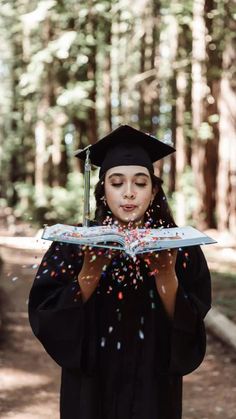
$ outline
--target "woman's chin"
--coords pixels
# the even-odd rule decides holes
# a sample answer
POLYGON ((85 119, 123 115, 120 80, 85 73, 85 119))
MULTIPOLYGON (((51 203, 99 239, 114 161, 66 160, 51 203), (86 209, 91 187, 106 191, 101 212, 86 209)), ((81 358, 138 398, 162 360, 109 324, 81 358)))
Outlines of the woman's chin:
POLYGON ((128 226, 130 224, 132 225, 133 223, 136 227, 136 225, 141 225, 143 222, 143 218, 133 216, 129 215, 131 216, 121 217, 117 220, 118 222, 128 226))

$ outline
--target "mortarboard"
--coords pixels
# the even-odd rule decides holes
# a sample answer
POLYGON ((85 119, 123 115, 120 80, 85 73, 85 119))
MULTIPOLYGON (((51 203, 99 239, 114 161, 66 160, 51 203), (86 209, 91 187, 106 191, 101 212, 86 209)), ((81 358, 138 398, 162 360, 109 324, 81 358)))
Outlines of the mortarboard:
POLYGON ((76 151, 75 156, 85 161, 86 159, 86 152, 89 148, 90 154, 90 162, 96 166, 100 167, 100 177, 110 168, 123 165, 139 165, 144 166, 153 171, 152 165, 155 161, 159 160, 175 151, 175 149, 169 145, 157 139, 153 136, 145 133, 127 125, 121 125, 106 136, 94 144, 87 147, 85 149, 76 151))
POLYGON ((145 167, 151 172, 154 172, 153 163, 174 152, 174 148, 152 136, 127 125, 121 125, 106 136, 94 144, 89 146, 82 150, 78 150, 75 152, 75 156, 85 161, 85 172, 84 225, 88 225, 86 220, 89 216, 89 182, 90 162, 100 168, 99 177, 100 177, 108 170, 113 167, 125 165, 137 165, 145 167))

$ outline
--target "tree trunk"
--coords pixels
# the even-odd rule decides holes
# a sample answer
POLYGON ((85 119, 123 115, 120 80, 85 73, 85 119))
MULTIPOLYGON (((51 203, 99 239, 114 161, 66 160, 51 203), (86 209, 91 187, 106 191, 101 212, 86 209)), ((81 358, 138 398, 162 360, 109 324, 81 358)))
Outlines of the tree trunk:
POLYGON ((218 115, 218 104, 221 62, 221 56, 220 49, 218 50, 216 44, 220 42, 220 38, 216 38, 213 27, 212 14, 217 7, 213 0, 199 1, 196 0, 194 10, 194 28, 193 32, 194 36, 193 47, 193 115, 194 137, 194 146, 193 165, 198 192, 199 204, 196 213, 201 228, 216 228, 215 210, 216 204, 216 183, 218 167, 218 148, 219 138, 218 115))
MULTIPOLYGON (((145 130, 145 122, 144 124, 145 116, 145 100, 144 102, 145 89, 144 82, 141 81, 139 85, 139 96, 140 94, 139 105, 138 113, 139 123, 140 129, 145 130)), ((146 32, 144 32, 141 39, 140 50, 140 69, 139 71, 142 75, 145 71, 145 60, 146 40, 146 32)))
POLYGON ((46 205, 45 186, 44 176, 45 166, 46 146, 47 140, 47 131, 46 124, 40 116, 44 113, 44 108, 42 104, 41 104, 38 111, 39 118, 38 119, 35 128, 35 141, 36 145, 35 150, 35 190, 36 204, 39 208, 46 205))
MULTIPOLYGON (((217 204, 218 228, 222 231, 228 229, 236 237, 236 161, 235 157, 236 143, 236 127, 235 123, 236 117, 236 108, 235 110, 236 94, 235 81, 233 80, 232 73, 236 59, 236 51, 235 47, 236 43, 236 39, 235 35, 230 38, 230 34, 226 40, 226 47, 223 56, 223 73, 221 82, 220 99, 219 103, 220 113, 220 121, 219 125, 220 129, 219 156, 220 155, 218 177, 217 204)), ((232 27, 232 33, 236 33, 236 25, 232 18, 228 27, 232 27)))
POLYGON ((96 72, 97 62, 97 47, 96 43, 97 19, 93 5, 94 1, 90 0, 89 5, 89 9, 87 29, 88 33, 93 35, 94 42, 90 47, 90 51, 89 56, 87 75, 88 80, 91 80, 92 86, 89 96, 89 99, 93 102, 93 107, 90 108, 88 112, 87 135, 89 144, 94 144, 97 140, 97 118, 96 105, 97 93, 96 95, 97 89, 97 76, 96 72))
POLYGON ((111 40, 112 34, 111 27, 111 23, 109 20, 108 25, 106 29, 105 39, 105 43, 108 47, 106 53, 105 60, 104 58, 103 79, 104 94, 105 108, 105 132, 108 132, 112 130, 112 111, 111 102, 112 100, 111 95, 112 91, 111 70, 111 40))
MULTIPOLYGON (((171 106, 171 134, 173 146, 176 148, 177 134, 178 133, 177 126, 177 98, 178 94, 177 85, 177 74, 176 65, 178 45, 178 26, 176 18, 172 24, 171 40, 170 41, 172 46, 171 51, 171 62, 172 72, 170 82, 171 106)), ((169 194, 173 194, 176 190, 176 164, 177 156, 175 152, 170 155, 170 164, 169 181, 168 190, 169 194)))
MULTIPOLYGON (((35 128, 35 186, 36 206, 41 207, 45 206, 47 202, 45 191, 45 186, 49 184, 51 187, 53 184, 53 170, 52 157, 47 156, 48 145, 51 144, 51 139, 49 136, 49 131, 46 120, 50 106, 54 105, 55 99, 52 84, 53 79, 52 74, 52 69, 50 65, 46 65, 45 80, 43 80, 43 86, 41 90, 41 97, 37 109, 37 120, 35 128)), ((43 44, 45 48, 52 37, 52 31, 50 19, 48 18, 43 22, 42 35, 43 44)))
POLYGON ((14 207, 17 203, 19 199, 19 194, 15 187, 16 182, 25 180, 25 167, 26 163, 25 159, 24 140, 24 128, 23 124, 24 116, 24 103, 21 99, 19 93, 19 79, 20 75, 19 68, 23 71, 24 65, 22 57, 22 34, 20 30, 17 34, 19 36, 12 39, 12 56, 14 57, 11 69, 12 89, 11 119, 10 124, 10 134, 13 140, 12 149, 12 154, 9 163, 9 178, 12 192, 9 196, 9 205, 14 207))
POLYGON ((195 211, 194 218, 197 219, 199 227, 203 227, 204 217, 204 209, 203 204, 205 196, 205 183, 204 174, 202 169, 204 162, 204 145, 199 137, 200 128, 204 118, 204 113, 203 102, 206 90, 205 67, 206 55, 205 34, 204 11, 204 0, 195 0, 193 6, 193 41, 192 54, 193 58, 192 71, 192 108, 193 130, 194 137, 193 140, 192 165, 195 179, 195 183, 198 201, 198 206, 195 211))
POLYGON ((205 204, 206 212, 205 220, 207 228, 216 228, 216 220, 215 216, 216 204, 216 192, 217 186, 218 160, 219 134, 219 111, 218 106, 220 87, 220 82, 222 62, 222 55, 220 49, 216 46, 221 40, 221 35, 218 39, 214 38, 214 33, 213 20, 211 17, 212 12, 218 8, 215 0, 207 0, 205 3, 205 23, 207 31, 207 39, 209 39, 206 45, 206 51, 208 59, 206 75, 208 90, 205 103, 205 121, 209 124, 212 134, 206 144, 205 159, 205 163, 203 168, 206 186, 205 204))
POLYGON ((176 219, 178 225, 185 225, 187 220, 187 216, 186 193, 183 186, 183 177, 185 172, 186 166, 185 138, 184 135, 184 123, 185 101, 185 90, 186 82, 185 75, 184 71, 177 71, 177 89, 176 112, 176 120, 177 124, 176 135, 176 193, 177 191, 176 200, 176 219))

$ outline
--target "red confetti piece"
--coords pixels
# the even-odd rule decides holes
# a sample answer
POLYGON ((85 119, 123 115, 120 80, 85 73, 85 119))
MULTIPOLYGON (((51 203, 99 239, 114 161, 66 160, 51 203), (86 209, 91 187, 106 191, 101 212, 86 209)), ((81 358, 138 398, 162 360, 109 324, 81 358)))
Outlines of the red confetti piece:
POLYGON ((121 300, 123 299, 123 293, 120 291, 118 294, 118 299, 121 300))

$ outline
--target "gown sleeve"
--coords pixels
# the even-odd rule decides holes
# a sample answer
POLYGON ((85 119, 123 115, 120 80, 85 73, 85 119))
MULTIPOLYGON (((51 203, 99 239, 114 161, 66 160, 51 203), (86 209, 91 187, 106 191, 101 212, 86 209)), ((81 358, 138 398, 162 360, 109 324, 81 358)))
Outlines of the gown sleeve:
POLYGON ((171 337, 170 372, 176 374, 185 375, 196 369, 201 363, 205 355, 206 347, 206 338, 205 327, 203 319, 211 307, 211 282, 209 270, 203 253, 199 245, 194 247, 186 248, 178 253, 176 265, 176 272, 179 284, 177 292, 174 317, 172 322, 171 337))
POLYGON ((77 276, 82 266, 83 257, 79 247, 75 245, 53 242, 51 246, 44 256, 40 265, 30 292, 28 309, 29 313, 29 319, 33 332, 42 344, 48 353, 60 366, 70 368, 81 368, 85 365, 88 365, 88 360, 81 360, 86 350, 85 345, 85 318, 88 325, 92 314, 93 296, 85 303, 83 303, 77 276))

